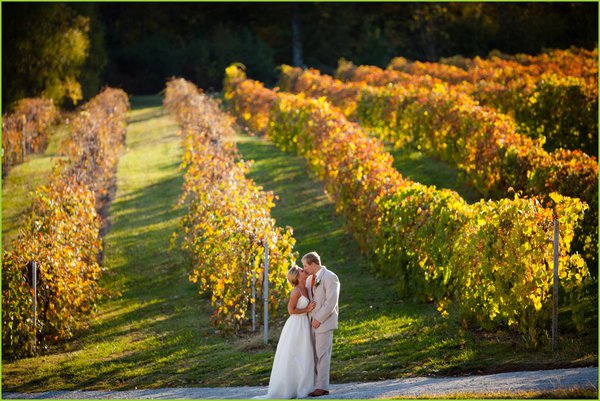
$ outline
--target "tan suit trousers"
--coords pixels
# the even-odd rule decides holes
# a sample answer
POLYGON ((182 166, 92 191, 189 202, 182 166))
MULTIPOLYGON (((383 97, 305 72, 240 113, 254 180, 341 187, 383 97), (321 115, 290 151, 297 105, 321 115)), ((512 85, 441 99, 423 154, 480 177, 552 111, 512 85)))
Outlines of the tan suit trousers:
POLYGON ((333 330, 316 333, 313 327, 311 330, 312 340, 314 345, 315 367, 315 389, 329 390, 330 366, 332 352, 333 334, 333 330))

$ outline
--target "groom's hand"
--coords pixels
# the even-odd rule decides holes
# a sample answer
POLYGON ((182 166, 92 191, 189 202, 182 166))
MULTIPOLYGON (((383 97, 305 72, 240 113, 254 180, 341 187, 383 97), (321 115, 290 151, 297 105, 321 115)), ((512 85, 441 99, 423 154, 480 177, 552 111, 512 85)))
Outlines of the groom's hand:
POLYGON ((315 319, 313 319, 312 322, 312 326, 314 329, 318 329, 320 327, 321 323, 315 319))

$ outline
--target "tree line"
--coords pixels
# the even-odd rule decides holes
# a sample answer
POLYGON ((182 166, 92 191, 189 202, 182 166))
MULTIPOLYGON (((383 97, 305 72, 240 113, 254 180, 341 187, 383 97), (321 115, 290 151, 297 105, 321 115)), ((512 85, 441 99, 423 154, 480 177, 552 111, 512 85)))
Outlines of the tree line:
POLYGON ((333 73, 340 58, 383 67, 395 56, 430 61, 455 55, 470 57, 487 55, 492 51, 535 54, 551 48, 583 47, 589 49, 597 46, 598 30, 598 3, 314 3, 2 3, 3 111, 20 98, 44 95, 68 107, 95 95, 103 85, 119 86, 129 93, 147 94, 160 92, 169 76, 181 76, 206 89, 220 90, 225 67, 238 60, 246 65, 249 75, 269 84, 274 84, 278 75, 277 65, 288 64, 314 67, 326 73, 333 73))

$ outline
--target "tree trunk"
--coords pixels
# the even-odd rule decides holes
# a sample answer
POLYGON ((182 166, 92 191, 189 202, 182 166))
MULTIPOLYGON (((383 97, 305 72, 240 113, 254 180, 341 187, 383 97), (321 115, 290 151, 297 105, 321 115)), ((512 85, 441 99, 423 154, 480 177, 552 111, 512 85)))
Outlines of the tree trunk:
POLYGON ((301 29, 300 10, 298 4, 293 4, 292 21, 292 60, 294 66, 302 67, 304 65, 302 51, 301 33, 301 29))

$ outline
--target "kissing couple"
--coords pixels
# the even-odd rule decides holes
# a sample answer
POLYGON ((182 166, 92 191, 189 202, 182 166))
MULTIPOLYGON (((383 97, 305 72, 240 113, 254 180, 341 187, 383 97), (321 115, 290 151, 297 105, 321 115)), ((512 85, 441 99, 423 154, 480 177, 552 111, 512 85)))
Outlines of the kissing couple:
POLYGON ((329 382, 333 337, 333 331, 338 328, 338 304, 340 285, 337 275, 322 266, 319 255, 315 252, 310 252, 302 257, 303 268, 294 265, 288 272, 287 279, 293 287, 288 304, 289 317, 284 326, 280 336, 273 364, 268 391, 266 398, 288 399, 292 398, 317 397, 329 394, 329 382))

